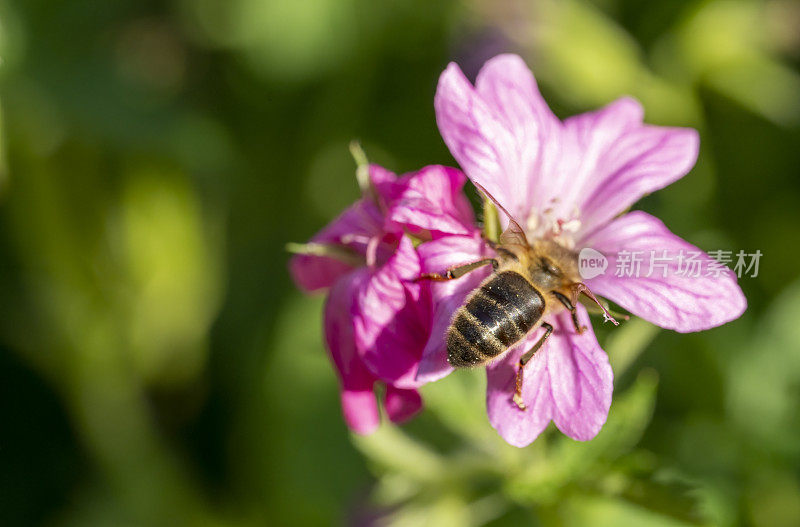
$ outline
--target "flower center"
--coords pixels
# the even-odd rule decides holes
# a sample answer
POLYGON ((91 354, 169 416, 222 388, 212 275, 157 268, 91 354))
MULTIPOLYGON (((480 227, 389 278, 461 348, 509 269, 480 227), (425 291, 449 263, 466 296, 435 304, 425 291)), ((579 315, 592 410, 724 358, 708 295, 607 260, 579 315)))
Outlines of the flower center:
POLYGON ((581 228, 580 213, 576 206, 569 214, 563 214, 563 211, 557 210, 558 198, 552 198, 548 207, 541 211, 532 208, 525 225, 527 234, 529 238, 551 240, 568 249, 574 249, 576 244, 575 235, 581 228))

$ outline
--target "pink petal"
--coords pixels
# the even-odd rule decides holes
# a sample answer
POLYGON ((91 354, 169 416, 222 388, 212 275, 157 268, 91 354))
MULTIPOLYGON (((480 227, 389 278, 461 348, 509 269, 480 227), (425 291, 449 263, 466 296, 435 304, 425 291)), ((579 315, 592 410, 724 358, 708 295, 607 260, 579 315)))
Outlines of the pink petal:
POLYGON ((622 135, 641 126, 644 111, 635 99, 624 97, 599 110, 578 115, 564 120, 563 133, 563 150, 556 176, 543 181, 536 189, 539 197, 535 205, 541 211, 549 208, 554 217, 567 219, 572 217, 574 213, 604 179, 603 173, 607 168, 604 164, 604 157, 622 135))
POLYGON ((409 390, 399 389, 391 385, 387 385, 384 400, 384 404, 388 417, 392 422, 399 423, 406 421, 412 417, 422 409, 422 400, 417 390, 413 389, 409 390))
POLYGON ((581 211, 581 233, 589 233, 603 225, 645 195, 669 185, 689 172, 696 162, 699 148, 699 136, 694 129, 642 125, 642 107, 633 99, 623 98, 597 111, 576 116, 566 120, 564 124, 565 141, 567 150, 561 172, 570 176, 560 178, 550 191, 561 200, 557 205, 560 215, 568 217, 571 207, 581 211))
MULTIPOLYGON (((445 336, 454 313, 464 302, 466 298, 491 272, 491 266, 487 266, 483 269, 477 269, 457 279, 444 282, 429 282, 434 308, 430 337, 425 345, 419 365, 416 379, 419 384, 435 381, 448 375, 453 369, 447 361, 447 356, 445 336)), ((443 273, 450 267, 475 261, 488 256, 490 252, 478 234, 473 236, 450 236, 422 244, 418 249, 423 273, 443 273)))
POLYGON ((369 176, 372 184, 381 187, 382 185, 389 184, 397 180, 397 176, 392 172, 376 164, 369 164, 369 176))
POLYGON ((565 174, 557 172, 561 156, 562 123, 552 112, 539 91, 534 76, 521 57, 511 54, 504 54, 495 57, 486 62, 476 78, 476 90, 510 132, 514 141, 514 150, 502 153, 511 160, 506 166, 509 173, 527 186, 519 185, 520 198, 525 199, 525 209, 517 212, 511 211, 518 221, 524 221, 531 207, 543 208, 543 196, 554 179, 568 180, 565 174))
POLYGON ((390 197, 389 219, 399 224, 413 234, 417 234, 423 231, 429 231, 440 234, 467 234, 476 230, 472 208, 462 190, 467 177, 457 169, 436 165, 426 167, 415 173, 402 176, 394 186, 396 190, 390 197))
POLYGON ((531 191, 536 182, 547 176, 549 167, 556 162, 560 130, 560 123, 552 114, 540 95, 533 76, 519 57, 512 55, 501 55, 487 62, 478 77, 476 91, 455 63, 451 63, 440 77, 434 104, 440 133, 454 157, 470 179, 484 187, 520 221, 524 222, 530 209, 531 191))
POLYGON ((550 374, 547 368, 547 359, 545 355, 551 343, 548 343, 536 353, 526 366, 523 388, 523 396, 527 409, 522 412, 512 400, 515 388, 517 366, 519 359, 543 334, 543 329, 532 332, 524 342, 514 347, 507 354, 487 366, 487 411, 490 423, 505 441, 514 446, 523 447, 533 442, 544 430, 552 419, 552 395, 550 389, 550 374))
POLYGON ((613 374, 607 355, 600 346, 593 332, 588 314, 583 307, 579 306, 579 321, 588 328, 582 335, 576 333, 569 315, 563 311, 557 318, 556 332, 561 329, 548 354, 548 362, 554 406, 553 419, 556 425, 563 433, 577 440, 589 440, 595 436, 606 422, 612 398, 613 386, 613 374))
MULTIPOLYGON (((373 197, 369 196, 359 200, 341 214, 312 238, 310 242, 340 246, 353 250, 358 255, 365 256, 371 239, 384 236, 386 228, 383 212, 373 197)), ((290 272, 298 287, 308 292, 331 287, 336 280, 354 268, 350 265, 334 258, 311 255, 298 255, 291 258, 289 264, 290 272)), ((379 195, 379 200, 385 200, 392 196, 382 196, 383 193, 392 194, 397 177, 395 174, 377 165, 369 165, 369 176, 379 195)))
POLYGON ((373 392, 375 377, 365 366, 356 351, 355 338, 350 312, 350 307, 357 291, 358 282, 357 271, 353 275, 345 277, 337 282, 331 290, 324 309, 324 331, 328 349, 335 366, 342 387, 341 398, 344 419, 348 426, 357 433, 367 434, 371 432, 379 425, 379 416, 376 398, 373 392))
POLYGON ((296 286, 306 292, 311 292, 328 288, 342 276, 352 270, 352 266, 333 258, 311 255, 294 255, 290 260, 289 265, 289 269, 296 286))
POLYGON ((519 357, 543 334, 542 328, 532 333, 522 345, 517 346, 508 354, 488 367, 487 408, 491 424, 508 443, 521 447, 530 444, 544 430, 551 419, 562 432, 576 440, 589 440, 597 434, 607 419, 613 387, 613 376, 607 356, 600 347, 592 330, 588 315, 583 307, 579 306, 579 320, 590 329, 582 334, 577 334, 567 311, 553 317, 554 333, 526 366, 522 394, 527 410, 520 410, 512 400, 519 357))
MULTIPOLYGON (((714 259, 669 231, 660 220, 643 212, 635 211, 618 218, 585 240, 582 245, 604 253, 609 263, 606 273, 586 281, 594 293, 609 298, 634 314, 662 327, 682 332, 700 331, 721 325, 739 317, 746 309, 746 300, 732 271, 726 269, 717 277, 706 275, 714 259), (633 253, 639 250, 642 262, 638 277, 624 276, 632 268, 619 262, 618 253, 623 250, 633 253), (693 252, 700 263, 700 276, 694 277, 692 272, 681 275, 679 268, 681 252, 686 256, 693 252), (651 250, 659 260, 666 253, 665 269, 655 264, 650 277, 651 250)), ((634 257, 629 255, 625 258, 629 261, 634 257)))
MULTIPOLYGON (((346 210, 312 238, 310 242, 343 246, 352 250, 357 254, 365 255, 370 238, 383 234, 383 218, 377 206, 369 200, 362 199, 346 210)), ((351 270, 352 266, 332 258, 312 255, 296 255, 291 258, 289 265, 291 275, 298 287, 308 292, 331 287, 335 281, 351 270)))
POLYGON ((359 273, 358 291, 354 304, 349 311, 355 328, 356 346, 365 363, 376 376, 401 388, 410 388, 415 386, 416 369, 427 337, 430 314, 430 301, 422 289, 422 285, 414 281, 420 273, 419 261, 410 238, 403 236, 395 254, 378 270, 359 273))
POLYGON ((359 434, 366 435, 370 434, 376 430, 380 423, 380 417, 377 404, 376 397, 372 389, 366 390, 345 390, 341 391, 341 401, 343 412, 343 417, 348 427, 355 432, 359 434))
POLYGON ((457 168, 435 165, 423 168, 409 180, 409 186, 416 190, 430 201, 462 223, 471 227, 475 231, 475 215, 471 204, 463 191, 464 186, 467 181, 465 174, 457 168))

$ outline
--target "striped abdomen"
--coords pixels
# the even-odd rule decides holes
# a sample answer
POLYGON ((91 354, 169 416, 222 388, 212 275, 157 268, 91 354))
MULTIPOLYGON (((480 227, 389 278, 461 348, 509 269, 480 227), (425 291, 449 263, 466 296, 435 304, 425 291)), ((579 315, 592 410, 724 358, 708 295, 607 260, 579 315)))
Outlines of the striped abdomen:
POLYGON ((506 271, 494 275, 480 287, 456 313, 447 335, 448 362, 455 367, 473 366, 485 362, 507 350, 510 346, 520 340, 531 330, 541 317, 544 310, 544 298, 521 274, 511 271, 506 271))

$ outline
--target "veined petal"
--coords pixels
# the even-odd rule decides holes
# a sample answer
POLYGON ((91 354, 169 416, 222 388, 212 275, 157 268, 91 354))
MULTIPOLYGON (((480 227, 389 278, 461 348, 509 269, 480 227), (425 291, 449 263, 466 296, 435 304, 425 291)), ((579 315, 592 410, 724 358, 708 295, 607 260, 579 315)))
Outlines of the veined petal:
POLYGON ((746 309, 746 300, 732 271, 719 265, 708 255, 669 231, 660 220, 643 212, 635 211, 616 219, 583 241, 583 246, 602 252, 609 261, 606 273, 586 281, 593 292, 608 298, 636 315, 664 328, 685 332, 705 330, 738 318, 746 309), (636 272, 634 262, 638 253, 641 268, 636 272), (710 268, 719 270, 718 276, 708 275, 710 268))
POLYGON ((521 343, 515 346, 503 356, 487 366, 487 412, 490 423, 505 441, 514 446, 523 447, 533 442, 545 429, 552 419, 553 407, 552 394, 550 390, 550 373, 547 368, 546 354, 549 343, 539 350, 526 365, 522 396, 527 407, 523 412, 512 400, 515 389, 517 366, 520 357, 543 335, 544 330, 540 328, 534 331, 521 343))
POLYGON ((566 119, 563 124, 563 140, 564 154, 561 158, 557 176, 545 182, 536 189, 540 197, 540 211, 549 208, 553 216, 559 218, 570 218, 602 181, 607 168, 604 164, 604 157, 622 135, 642 125, 644 110, 636 100, 628 97, 624 97, 596 111, 584 113, 566 119))
POLYGON ((415 173, 402 176, 393 186, 395 190, 390 193, 388 218, 406 229, 414 235, 424 231, 431 231, 434 235, 459 234, 468 234, 476 230, 472 208, 462 190, 466 179, 462 172, 454 168, 436 165, 426 167, 415 173))
POLYGON ((578 306, 580 323, 588 329, 579 335, 575 330, 569 314, 565 311, 557 316, 554 333, 557 338, 551 344, 547 355, 554 406, 553 419, 558 429, 574 439, 584 441, 594 438, 606 422, 612 398, 613 386, 613 374, 607 355, 600 346, 593 331, 588 314, 582 306, 578 306))
POLYGON ((518 180, 519 199, 524 199, 524 210, 515 211, 509 209, 518 221, 525 222, 529 210, 533 207, 543 209, 546 204, 542 198, 554 179, 571 179, 557 172, 561 157, 562 123, 552 112, 540 93, 534 76, 521 57, 513 54, 501 54, 487 61, 478 74, 475 85, 477 92, 498 117, 505 128, 510 132, 514 142, 514 149, 503 153, 509 160, 506 167, 512 177, 518 180))
MULTIPOLYGON (((310 242, 325 244, 340 245, 351 249, 364 256, 370 239, 382 233, 384 220, 377 206, 369 200, 362 199, 346 210, 312 238, 310 242)), ((298 287, 308 292, 330 287, 341 277, 352 270, 352 266, 330 257, 314 255, 296 255, 291 258, 289 264, 290 273, 298 287)))
POLYGON ((582 306, 578 306, 579 319, 588 329, 582 335, 575 332, 569 313, 563 312, 555 316, 552 321, 554 332, 542 347, 526 365, 522 393, 527 410, 520 410, 512 399, 515 386, 518 359, 544 334, 541 328, 529 335, 523 344, 515 346, 508 354, 488 367, 487 408, 491 424, 508 443, 521 447, 530 444, 546 427, 551 419, 564 434, 578 440, 589 440, 597 434, 607 419, 613 387, 613 376, 607 356, 600 347, 592 330, 588 315, 582 306))
MULTIPOLYGON (((419 384, 435 381, 448 375, 453 369, 447 361, 446 334, 454 313, 465 301, 467 296, 491 273, 491 267, 487 266, 483 269, 477 269, 457 279, 441 282, 429 282, 434 307, 430 335, 425 345, 419 365, 416 379, 419 384)), ((418 252, 423 273, 443 273, 451 267, 476 261, 489 256, 489 250, 478 234, 471 236, 449 236, 419 245, 418 252)))
POLYGON ((428 332, 430 313, 429 299, 419 283, 414 282, 420 271, 418 258, 410 239, 404 236, 401 240, 396 252, 382 267, 374 271, 366 269, 358 272, 359 282, 355 303, 350 310, 355 332, 357 350, 370 370, 378 377, 401 388, 415 387, 416 370, 428 332))
POLYGON ((422 400, 419 393, 416 389, 399 389, 392 385, 387 385, 384 400, 384 407, 389 418, 392 422, 399 423, 406 421, 412 417, 422 409, 422 400))
POLYGON ((558 155, 546 155, 544 151, 555 151, 559 142, 560 124, 541 97, 532 74, 518 56, 502 55, 488 61, 478 76, 477 89, 470 84, 456 64, 451 63, 440 77, 434 104, 440 133, 452 154, 469 178, 482 186, 504 205, 511 214, 524 222, 530 209, 531 187, 546 175, 547 167, 556 162, 558 155))
POLYGON ((347 276, 338 281, 331 290, 325 305, 324 314, 324 329, 327 346, 341 383, 341 400, 344 418, 349 428, 358 433, 367 434, 375 430, 379 423, 379 415, 377 401, 373 391, 375 377, 366 367, 356 351, 354 331, 350 311, 359 284, 358 275, 361 271, 356 271, 351 275, 347 276))
POLYGON ((665 127, 642 124, 642 110, 638 102, 629 98, 623 98, 595 112, 590 112, 567 119, 564 123, 565 142, 568 155, 563 156, 564 162, 561 169, 566 175, 559 179, 554 188, 560 195, 556 208, 569 218, 570 208, 580 210, 581 233, 591 233, 647 194, 667 186, 688 173, 695 164, 699 148, 699 136, 695 130, 688 128, 665 127))

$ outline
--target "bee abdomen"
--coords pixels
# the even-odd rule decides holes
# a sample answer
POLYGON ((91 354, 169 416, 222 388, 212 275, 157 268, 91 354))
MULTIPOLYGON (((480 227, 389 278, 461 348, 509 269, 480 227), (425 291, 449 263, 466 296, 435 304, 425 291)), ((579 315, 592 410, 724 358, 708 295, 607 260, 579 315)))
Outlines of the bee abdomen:
POLYGON ((447 340, 448 360, 455 367, 473 366, 482 363, 500 354, 525 336, 541 317, 544 309, 544 300, 541 294, 519 273, 508 271, 496 274, 481 286, 458 311, 448 332, 447 340))

